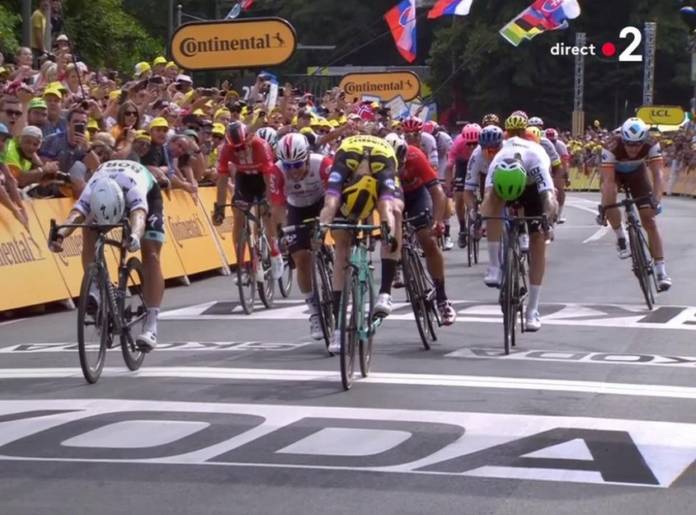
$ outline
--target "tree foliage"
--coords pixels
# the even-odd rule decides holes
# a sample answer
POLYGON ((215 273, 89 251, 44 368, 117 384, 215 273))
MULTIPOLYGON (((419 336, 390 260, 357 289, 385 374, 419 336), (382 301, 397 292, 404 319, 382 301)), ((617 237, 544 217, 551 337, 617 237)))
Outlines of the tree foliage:
POLYGON ((10 9, 10 6, 0 5, 0 51, 10 54, 15 52, 20 43, 17 31, 21 21, 20 15, 10 9))

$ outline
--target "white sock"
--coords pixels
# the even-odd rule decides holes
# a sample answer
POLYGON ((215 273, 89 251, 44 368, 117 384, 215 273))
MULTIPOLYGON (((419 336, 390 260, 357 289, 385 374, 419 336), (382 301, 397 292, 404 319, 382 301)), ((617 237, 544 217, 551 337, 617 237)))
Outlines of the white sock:
POLYGON ((315 296, 313 292, 308 292, 310 293, 305 293, 303 294, 305 298, 305 302, 309 310, 310 315, 318 314, 317 313, 317 307, 315 301, 315 296))
POLYGON ((144 326, 144 331, 148 331, 157 334, 157 319, 161 308, 148 308, 144 326))
POLYGON ((655 261, 655 268, 658 275, 667 275, 666 268, 665 260, 655 261))
POLYGON ((617 240, 623 238, 624 240, 627 239, 627 236, 624 228, 622 224, 618 229, 614 229, 615 235, 616 233, 617 240))
POLYGON ((500 243, 498 240, 497 242, 489 241, 488 244, 489 263, 491 268, 500 268, 500 258, 499 254, 500 248, 500 243))
POLYGON ((560 204, 558 212, 558 217, 559 219, 563 217, 562 216, 564 206, 560 204))
POLYGON ((529 313, 538 312, 539 308, 539 304, 541 289, 541 285, 530 285, 529 292, 527 311, 529 313))

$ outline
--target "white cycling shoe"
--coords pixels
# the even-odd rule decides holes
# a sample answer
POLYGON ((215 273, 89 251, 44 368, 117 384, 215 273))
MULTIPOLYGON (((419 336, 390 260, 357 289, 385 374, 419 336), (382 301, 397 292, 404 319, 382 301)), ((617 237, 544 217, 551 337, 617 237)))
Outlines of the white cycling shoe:
POLYGON ((489 287, 494 288, 499 288, 502 282, 502 269, 499 267, 489 267, 486 275, 484 279, 484 283, 489 287))
POLYGON ((521 252, 527 252, 529 251, 530 239, 528 234, 524 233, 519 235, 519 245, 521 252))
POLYGON ((526 315, 525 331, 530 332, 536 332, 540 330, 542 326, 540 316, 538 311, 528 311, 526 315))
POLYGON ((453 249, 454 247, 454 243, 451 238, 450 236, 447 236, 444 241, 444 249, 442 250, 448 251, 453 249))
POLYGON ((271 268, 272 278, 275 280, 282 278, 284 270, 284 262, 282 256, 278 255, 279 256, 271 256, 271 268))
POLYGON ((157 342, 157 336, 154 332, 150 331, 146 331, 139 335, 136 339, 136 346, 144 352, 148 353, 155 349, 157 342))
POLYGON ((335 354, 340 354, 340 343, 341 333, 340 329, 335 329, 333 336, 330 343, 328 347, 328 352, 335 354))
POLYGON ((312 314, 309 319, 310 323, 310 334, 312 339, 317 341, 322 340, 324 336, 319 315, 317 314, 312 314))
POLYGON ((377 301, 374 307, 373 315, 377 317, 387 317, 391 314, 392 308, 392 298, 390 294, 385 293, 381 293, 378 297, 377 301))

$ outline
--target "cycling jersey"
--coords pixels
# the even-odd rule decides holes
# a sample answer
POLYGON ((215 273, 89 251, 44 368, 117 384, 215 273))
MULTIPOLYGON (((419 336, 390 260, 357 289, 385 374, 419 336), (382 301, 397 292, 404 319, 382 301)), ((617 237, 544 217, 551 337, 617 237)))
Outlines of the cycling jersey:
POLYGON ((434 136, 426 132, 422 132, 421 134, 420 149, 425 153, 433 167, 437 169, 439 165, 438 149, 438 145, 436 140, 434 136))
POLYGON ((218 173, 221 175, 230 175, 230 170, 229 162, 233 164, 237 173, 253 175, 259 174, 264 175, 270 173, 274 163, 273 151, 268 143, 264 140, 257 136, 253 136, 249 143, 245 145, 242 151, 238 151, 226 142, 220 151, 220 156, 218 162, 218 173))
POLYGON ((564 163, 568 164, 570 161, 570 154, 567 146, 564 142, 559 139, 552 142, 562 161, 564 163))
POLYGON ((613 137, 607 142, 602 152, 602 167, 613 167, 618 173, 631 173, 642 169, 644 164, 662 159, 662 151, 659 143, 651 139, 647 141, 641 146, 639 151, 634 159, 629 157, 622 139, 617 137, 613 137))
POLYGON ((126 208, 129 212, 138 209, 148 210, 147 196, 156 183, 153 177, 145 166, 133 161, 112 160, 100 165, 85 187, 74 208, 85 216, 90 214, 90 207, 93 183, 98 179, 106 175, 117 183, 123 189, 126 208))
POLYGON ((486 189, 493 187, 493 175, 499 162, 505 159, 517 159, 521 161, 527 172, 527 182, 528 186, 535 185, 538 193, 555 190, 551 174, 551 162, 545 150, 537 143, 518 137, 513 137, 504 141, 501 149, 496 155, 489 166, 486 182, 486 189))
POLYGON ((366 160, 368 172, 377 179, 379 186, 379 199, 393 199, 396 187, 395 176, 397 165, 397 161, 394 149, 383 139, 375 136, 359 135, 344 139, 336 153, 328 182, 326 194, 337 197, 341 197, 344 186, 351 183, 353 179, 357 177, 361 163, 366 160))
POLYGON ((449 153, 453 145, 453 139, 445 132, 441 130, 435 136, 437 144, 438 156, 438 176, 441 180, 445 179, 447 167, 448 167, 449 153))
POLYGON ((475 192, 480 190, 481 180, 481 176, 487 176, 491 160, 486 152, 483 151, 482 147, 478 146, 472 154, 468 162, 466 178, 463 188, 464 191, 468 191, 475 192))
POLYGON ((539 144, 544 150, 548 156, 551 162, 551 166, 554 167, 560 166, 562 163, 561 157, 557 151, 555 146, 551 141, 544 137, 542 137, 539 142, 539 144))
POLYGON ((457 161, 468 161, 476 147, 472 145, 468 145, 461 134, 455 138, 452 146, 449 153, 449 165, 454 166, 457 161))
POLYGON ((424 152, 415 146, 409 144, 407 156, 404 166, 399 170, 399 177, 404 193, 407 194, 417 190, 424 186, 428 188, 438 183, 438 176, 428 160, 424 152))
POLYGON ((283 171, 282 161, 278 161, 272 169, 270 176, 270 185, 271 201, 274 205, 283 206, 287 204, 294 207, 308 207, 323 199, 332 163, 332 159, 317 153, 311 153, 305 175, 299 179, 293 179, 283 171))

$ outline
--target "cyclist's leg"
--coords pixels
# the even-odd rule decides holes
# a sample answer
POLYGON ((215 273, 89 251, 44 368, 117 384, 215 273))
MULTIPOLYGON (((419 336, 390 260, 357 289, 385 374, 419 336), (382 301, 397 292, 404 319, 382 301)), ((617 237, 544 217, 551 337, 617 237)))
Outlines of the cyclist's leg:
POLYGON ((95 258, 95 245, 97 236, 95 231, 83 228, 82 233, 83 240, 81 257, 82 261, 83 271, 86 270, 89 265, 94 262, 95 258))
POLYGON ((163 204, 162 196, 159 188, 156 184, 148 195, 148 211, 145 231, 142 241, 141 254, 143 265, 143 295, 147 311, 143 333, 137 337, 136 341, 146 346, 151 350, 155 347, 157 335, 157 320, 164 293, 165 284, 161 266, 160 256, 165 236, 164 231, 163 204))
MULTIPOLYGON (((240 202, 250 203, 254 201, 253 191, 249 191, 248 179, 246 174, 237 173, 235 176, 235 183, 233 199, 232 198, 233 203, 240 202)), ((245 221, 245 217, 243 211, 235 206, 233 209, 233 237, 235 248, 236 250, 245 221)))
MULTIPOLYGON (((502 221, 490 219, 486 221, 487 238, 488 242, 489 266, 484 281, 486 285, 493 287, 499 286, 502 280, 502 273, 500 259, 500 244, 502 236, 502 221)), ((484 198, 480 209, 482 217, 500 217, 503 213, 505 203, 495 192, 493 188, 492 175, 490 172, 486 178, 486 189, 484 198)))
MULTIPOLYGON (((333 279, 334 315, 338 321, 338 313, 340 306, 340 299, 344 284, 345 276, 345 269, 348 264, 350 254, 351 240, 351 233, 347 231, 339 231, 335 230, 331 232, 333 238, 335 247, 333 279)), ((335 223, 342 223, 347 222, 338 218, 335 223)))
MULTIPOLYGON (((602 168, 601 201, 602 205, 610 205, 616 203, 618 187, 624 184, 624 174, 616 172, 613 168, 606 168, 602 168)), ((625 230, 621 221, 621 211, 617 208, 606 210, 605 215, 607 220, 614 231, 617 239, 617 245, 619 248, 619 253, 620 257, 626 257, 630 256, 630 252, 626 256, 627 243, 626 245, 627 238, 625 230)))
POLYGON ((456 173, 455 172, 454 191, 455 210, 459 222, 460 244, 461 248, 461 242, 462 234, 465 234, 467 225, 467 204, 464 193, 467 171, 467 166, 466 161, 458 160, 455 165, 456 173))
POLYGON ((559 207, 559 211, 558 215, 559 223, 562 219, 562 214, 565 202, 566 196, 565 191, 566 187, 567 175, 567 171, 564 164, 554 173, 553 178, 554 187, 556 188, 559 207))
POLYGON ((380 251, 381 257, 381 283, 379 291, 378 299, 375 305, 375 313, 381 316, 388 316, 391 312, 391 294, 392 286, 396 273, 397 265, 400 258, 401 238, 401 228, 403 217, 403 201, 400 199, 391 199, 378 201, 378 208, 381 220, 388 219, 387 213, 390 214, 394 222, 394 230, 392 236, 397 242, 396 249, 393 253, 386 238, 382 238, 380 251))
MULTIPOLYGON (((530 261, 529 278, 529 293, 526 316, 528 330, 537 331, 542 326, 539 317, 539 307, 540 295, 544 277, 546 264, 546 251, 547 247, 544 234, 539 222, 527 223, 530 236, 529 257, 530 261)), ((543 204, 535 184, 527 187, 520 200, 520 204, 524 207, 525 216, 534 217, 543 215, 543 204)))

